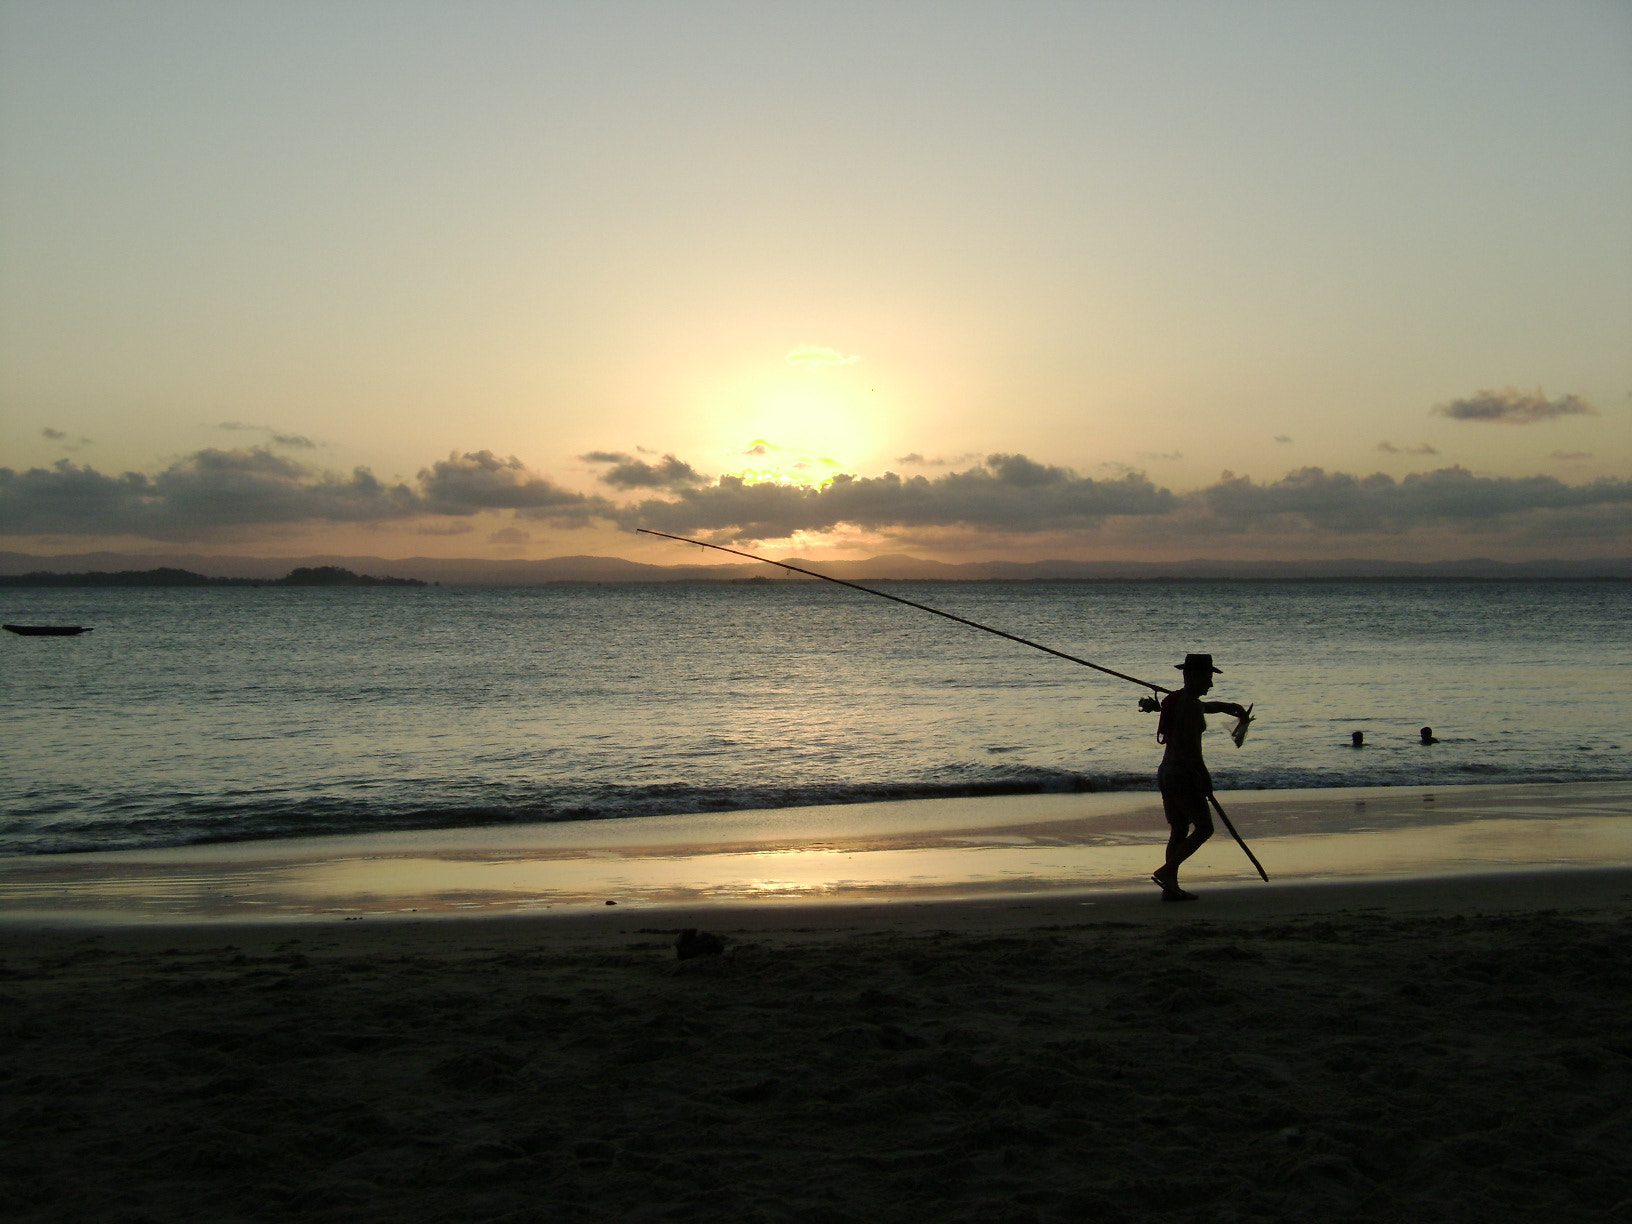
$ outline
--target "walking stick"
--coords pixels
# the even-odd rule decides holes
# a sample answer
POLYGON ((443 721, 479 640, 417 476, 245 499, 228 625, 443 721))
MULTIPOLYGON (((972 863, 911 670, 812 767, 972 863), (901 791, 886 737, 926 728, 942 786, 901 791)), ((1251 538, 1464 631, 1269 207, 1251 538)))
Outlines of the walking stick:
POLYGON ((1262 865, 1239 834, 1213 793, 1209 790, 1208 795, 1209 801, 1228 831, 1255 867, 1264 882, 1268 882, 1269 878, 1262 865))

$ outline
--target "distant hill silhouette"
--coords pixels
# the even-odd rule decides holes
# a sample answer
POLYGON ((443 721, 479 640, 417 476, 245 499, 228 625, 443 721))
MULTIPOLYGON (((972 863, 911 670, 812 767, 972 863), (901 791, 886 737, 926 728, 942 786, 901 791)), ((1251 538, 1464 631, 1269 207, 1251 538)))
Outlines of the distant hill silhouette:
POLYGON ((298 567, 281 578, 266 580, 244 577, 213 577, 174 567, 111 572, 99 571, 72 573, 37 571, 14 575, 0 575, 0 587, 13 588, 36 587, 80 588, 99 587, 140 588, 357 586, 423 587, 428 584, 420 579, 391 577, 377 578, 334 566, 298 567))
POLYGON ((262 582, 256 579, 229 577, 210 577, 180 568, 162 567, 150 570, 109 572, 99 571, 69 573, 46 571, 32 571, 24 574, 0 576, 0 587, 51 587, 82 588, 87 587, 164 588, 261 586, 262 582))

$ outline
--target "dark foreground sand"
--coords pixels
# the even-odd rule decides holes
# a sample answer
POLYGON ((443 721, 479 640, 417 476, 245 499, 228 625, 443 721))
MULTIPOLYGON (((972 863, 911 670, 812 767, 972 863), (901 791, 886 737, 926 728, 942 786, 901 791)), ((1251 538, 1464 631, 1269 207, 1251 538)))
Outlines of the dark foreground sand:
POLYGON ((0 928, 0 1216, 15 1221, 1233 1221, 1560 1221, 1632 1218, 1632 874, 1582 871, 1449 882, 1216 891, 1194 906, 1160 906, 1147 895, 896 907, 633 912, 550 919, 151 928, 0 928), (725 955, 678 962, 670 929, 702 921, 728 938, 725 955))

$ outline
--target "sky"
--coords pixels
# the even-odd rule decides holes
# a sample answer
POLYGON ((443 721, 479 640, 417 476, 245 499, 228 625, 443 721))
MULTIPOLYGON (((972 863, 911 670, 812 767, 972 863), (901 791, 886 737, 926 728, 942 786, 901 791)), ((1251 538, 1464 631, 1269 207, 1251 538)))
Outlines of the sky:
POLYGON ((0 548, 43 554, 120 551, 520 558, 591 554, 690 564, 696 554, 632 532, 639 525, 812 560, 898 554, 940 559, 1592 558, 1632 555, 1632 4, 1624 0, 1156 0, 1062 3, 629 3, 0 0, 0 548))

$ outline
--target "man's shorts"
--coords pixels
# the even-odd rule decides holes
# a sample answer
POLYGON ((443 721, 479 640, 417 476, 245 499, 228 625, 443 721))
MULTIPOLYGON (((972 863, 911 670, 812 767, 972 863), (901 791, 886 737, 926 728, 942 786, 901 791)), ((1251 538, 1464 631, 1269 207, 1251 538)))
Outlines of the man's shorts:
POLYGON ((1211 830, 1212 822, 1208 799, 1211 788, 1210 779, 1204 771, 1200 774, 1164 768, 1158 771, 1158 780, 1165 817, 1170 824, 1182 829, 1193 825, 1199 829, 1211 830))

